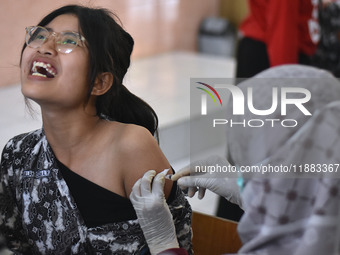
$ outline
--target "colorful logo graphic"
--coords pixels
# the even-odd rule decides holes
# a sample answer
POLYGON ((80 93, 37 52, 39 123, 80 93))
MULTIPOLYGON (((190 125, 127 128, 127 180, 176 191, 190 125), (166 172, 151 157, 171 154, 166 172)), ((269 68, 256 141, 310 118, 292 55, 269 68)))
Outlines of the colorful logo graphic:
MULTIPOLYGON (((222 106, 222 102, 220 97, 216 90, 211 86, 205 83, 200 82, 196 82, 208 88, 207 90, 206 88, 196 87, 201 90, 202 90, 208 94, 213 100, 216 106, 217 104, 217 103, 213 94, 208 90, 209 89, 212 91, 217 97, 219 101, 221 106, 222 106)), ((207 113, 207 98, 206 94, 202 94, 201 113, 202 115, 206 115, 207 113)))

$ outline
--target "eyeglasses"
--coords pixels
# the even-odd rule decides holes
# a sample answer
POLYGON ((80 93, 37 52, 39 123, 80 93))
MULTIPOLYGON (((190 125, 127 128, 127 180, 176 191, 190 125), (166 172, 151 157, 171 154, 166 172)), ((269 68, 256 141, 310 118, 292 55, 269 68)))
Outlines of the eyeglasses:
POLYGON ((38 26, 31 26, 26 28, 26 43, 29 47, 34 48, 38 48, 43 45, 46 41, 51 35, 55 37, 56 41, 56 50, 62 53, 66 53, 67 54, 73 51, 78 45, 82 46, 86 39, 78 33, 71 31, 64 31, 59 33, 50 31, 44 27, 38 26))

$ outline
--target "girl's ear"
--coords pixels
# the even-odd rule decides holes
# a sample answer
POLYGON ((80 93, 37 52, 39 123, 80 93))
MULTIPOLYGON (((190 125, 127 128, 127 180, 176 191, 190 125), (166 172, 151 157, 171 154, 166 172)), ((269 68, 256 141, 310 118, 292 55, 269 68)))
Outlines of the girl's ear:
POLYGON ((104 94, 110 89, 113 84, 113 74, 109 72, 106 72, 99 74, 97 77, 91 93, 91 95, 99 96, 104 94))

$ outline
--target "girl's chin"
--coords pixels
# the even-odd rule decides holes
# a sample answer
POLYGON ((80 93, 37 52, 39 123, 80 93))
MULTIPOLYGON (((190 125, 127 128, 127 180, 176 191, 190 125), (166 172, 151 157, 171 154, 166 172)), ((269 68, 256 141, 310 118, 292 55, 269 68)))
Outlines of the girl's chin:
POLYGON ((36 86, 30 86, 26 84, 24 85, 22 85, 21 90, 22 93, 25 98, 32 100, 37 102, 42 97, 44 92, 38 87, 36 86))

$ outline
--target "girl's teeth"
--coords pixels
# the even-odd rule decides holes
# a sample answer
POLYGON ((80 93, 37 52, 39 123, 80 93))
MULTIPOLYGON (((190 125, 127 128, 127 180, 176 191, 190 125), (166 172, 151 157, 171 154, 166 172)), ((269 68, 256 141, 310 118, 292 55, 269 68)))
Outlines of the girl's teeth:
POLYGON ((46 63, 34 61, 33 63, 32 70, 32 75, 43 77, 47 77, 47 75, 43 74, 38 72, 37 67, 41 67, 45 69, 48 73, 54 77, 56 75, 54 71, 51 69, 51 65, 49 63, 45 64, 46 63))
POLYGON ((35 72, 31 74, 34 76, 46 77, 44 78, 48 77, 47 76, 40 73, 35 72))

